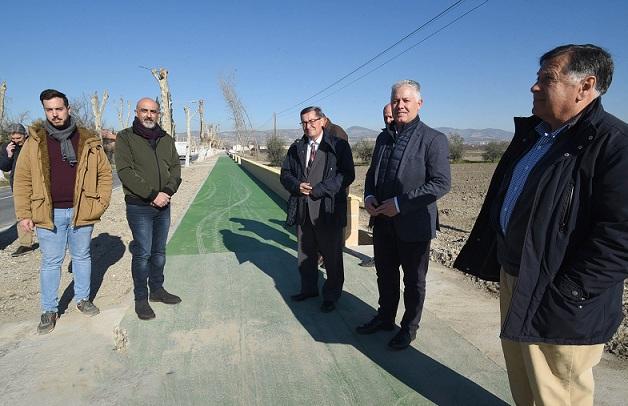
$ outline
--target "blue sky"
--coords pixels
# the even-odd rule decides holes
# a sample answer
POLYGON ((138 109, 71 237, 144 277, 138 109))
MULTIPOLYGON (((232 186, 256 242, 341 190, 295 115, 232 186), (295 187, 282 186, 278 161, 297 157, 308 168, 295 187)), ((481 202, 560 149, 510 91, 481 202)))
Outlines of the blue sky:
MULTIPOLYGON (((449 7, 456 0, 404 1, 239 1, 235 2, 191 1, 77 1, 47 2, 25 1, 2 4, 2 38, 0 42, 0 80, 8 82, 6 108, 12 116, 28 110, 32 119, 43 116, 38 98, 40 90, 57 87, 71 98, 108 89, 110 97, 104 119, 109 126, 117 126, 115 102, 121 97, 132 100, 160 94, 157 82, 140 66, 169 68, 177 132, 185 131, 183 104, 205 98, 207 120, 220 124, 221 131, 233 129, 218 83, 220 75, 235 74, 236 88, 256 129, 272 128, 272 114, 291 107, 328 86, 449 7)), ((379 59, 305 105, 318 104, 335 122, 346 127, 357 125, 375 129, 381 127, 381 110, 389 97, 390 85, 397 80, 408 78, 420 81, 425 102, 421 118, 430 125, 463 128, 499 128, 512 131, 512 117, 530 115, 531 88, 538 66, 539 55, 563 43, 595 43, 611 51, 616 65, 613 84, 603 99, 606 110, 628 122, 628 1, 620 0, 581 1, 577 0, 492 0, 388 64, 341 90, 346 84, 427 37, 484 0, 467 0, 442 18, 424 28, 379 59)), ((279 128, 297 128, 301 105, 278 116, 279 128)))

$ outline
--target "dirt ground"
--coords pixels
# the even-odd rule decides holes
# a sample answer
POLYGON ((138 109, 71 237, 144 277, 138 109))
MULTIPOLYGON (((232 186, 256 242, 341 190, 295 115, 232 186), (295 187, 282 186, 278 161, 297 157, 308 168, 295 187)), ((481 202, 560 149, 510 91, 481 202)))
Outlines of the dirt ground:
MULTIPOLYGON (((125 207, 122 188, 113 191, 111 204, 99 223, 95 226, 92 238, 92 295, 95 295, 94 302, 101 310, 125 302, 132 303, 132 281, 130 269, 131 257, 128 248, 132 236, 126 220, 125 207)), ((0 252, 0 323, 20 321, 32 319, 34 330, 39 320, 40 309, 39 304, 39 274, 40 254, 39 250, 17 258, 12 258, 10 254, 18 247, 18 241, 14 241, 0 252)), ((194 163, 190 168, 182 168, 182 183, 178 191, 173 197, 171 205, 171 233, 208 174, 211 167, 208 163, 194 163)), ((62 270, 59 313, 76 312, 75 304, 71 301, 73 293, 72 275, 69 271, 69 254, 64 263, 62 270)), ((3 233, 0 242, 4 247, 9 240, 16 238, 14 228, 3 233)))
MULTIPOLYGON (((452 187, 450 192, 438 202, 441 230, 432 244, 431 260, 435 261, 451 268, 454 260, 465 242, 482 205, 492 175, 496 167, 495 163, 463 163, 451 165, 452 175, 452 187)), ((606 349, 610 352, 628 358, 628 280, 625 284, 623 309, 625 318, 612 340, 607 344, 606 349)), ((367 166, 356 166, 356 179, 351 188, 351 193, 359 196, 363 196, 364 182, 367 166)), ((493 295, 499 295, 499 284, 482 281, 469 275, 469 282, 493 295)), ((366 229, 368 225, 368 214, 365 209, 361 209, 360 218, 360 224, 362 228, 366 229)))
MULTIPOLYGON (((102 309, 132 301, 132 283, 130 271, 130 255, 128 245, 132 238, 126 220, 122 189, 116 189, 113 194, 111 206, 94 229, 92 245, 93 267, 92 292, 96 292, 94 303, 102 309)), ((432 259, 450 268, 468 235, 483 201, 490 179, 496 165, 489 163, 452 164, 452 190, 439 203, 441 231, 432 244, 432 259)), ((10 255, 17 247, 17 240, 0 252, 0 323, 32 319, 34 329, 39 319, 39 270, 40 255, 39 251, 14 259, 10 255)), ((172 203, 172 225, 176 224, 187 208, 211 168, 208 163, 196 163, 192 167, 183 169, 183 182, 172 203)), ((617 333, 607 346, 608 351, 628 358, 628 318, 625 318, 617 333)), ((60 311, 77 311, 71 301, 72 291, 71 283, 72 275, 68 271, 67 257, 62 274, 61 287, 66 291, 60 298, 60 311)), ((356 166, 356 180, 351 187, 351 194, 362 196, 367 166, 356 166)), ((470 277, 469 282, 492 295, 498 295, 498 285, 477 280, 470 277)), ((367 229, 369 215, 362 209, 360 215, 361 227, 367 229)), ((7 245, 2 240, 16 234, 10 230, 0 234, 0 244, 7 245)), ((628 288, 624 293, 624 314, 628 316, 628 288)))

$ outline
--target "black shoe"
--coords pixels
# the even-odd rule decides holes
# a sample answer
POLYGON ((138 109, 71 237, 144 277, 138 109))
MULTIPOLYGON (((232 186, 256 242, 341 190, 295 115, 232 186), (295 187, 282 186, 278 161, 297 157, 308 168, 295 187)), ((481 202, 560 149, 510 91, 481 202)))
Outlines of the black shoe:
POLYGON ((17 250, 10 255, 13 257, 18 257, 26 254, 29 252, 33 251, 35 248, 32 246, 20 246, 16 249, 17 250))
POLYGON ((318 293, 308 294, 302 293, 298 293, 300 294, 291 295, 291 300, 294 301, 298 302, 303 301, 309 298, 317 297, 318 295, 318 293))
POLYGON ((357 265, 364 267, 374 267, 375 265, 375 259, 374 257, 363 260, 361 263, 360 263, 357 265))
POLYGON ((335 303, 332 301, 324 300, 321 306, 321 311, 324 313, 328 313, 334 310, 335 310, 335 303))
POLYGON ((410 333, 408 329, 403 328, 388 342, 388 347, 394 350, 402 350, 408 347, 412 341, 416 338, 416 333, 410 333))
POLYGON ((155 314, 149 304, 147 298, 142 300, 135 300, 135 311, 138 316, 140 320, 147 320, 155 318, 155 314))
POLYGON ((380 330, 388 331, 392 331, 395 327, 393 322, 386 321, 382 319, 378 314, 373 319, 366 323, 356 328, 356 333, 365 335, 368 334, 372 334, 380 330))
POLYGON ((57 313, 52 311, 47 311, 49 312, 45 312, 41 315, 41 319, 39 324, 37 330, 39 334, 46 334, 50 332, 55 328, 57 317, 57 313))
POLYGON ((162 288, 150 293, 149 298, 151 302, 161 302, 167 304, 176 304, 181 302, 181 298, 168 292, 162 287, 162 288))

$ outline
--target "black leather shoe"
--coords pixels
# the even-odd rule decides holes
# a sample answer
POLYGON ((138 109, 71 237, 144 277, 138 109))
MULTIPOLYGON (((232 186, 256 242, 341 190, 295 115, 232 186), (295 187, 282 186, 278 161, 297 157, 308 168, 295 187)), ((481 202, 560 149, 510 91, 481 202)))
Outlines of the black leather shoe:
POLYGON ((20 246, 10 255, 13 257, 18 257, 26 254, 29 252, 33 251, 35 248, 32 246, 20 246))
POLYGON ((408 347, 412 341, 416 338, 416 333, 412 334, 406 329, 402 328, 388 343, 388 347, 394 350, 402 350, 408 347))
POLYGON ((378 315, 373 318, 373 319, 366 323, 356 328, 356 332, 359 334, 372 334, 380 330, 388 331, 392 331, 395 327, 394 323, 385 321, 378 315))
POLYGON ((318 293, 308 294, 303 293, 299 293, 291 296, 291 300, 294 301, 298 302, 303 301, 309 298, 317 297, 318 295, 318 293))
POLYGON ((149 304, 147 298, 142 300, 135 300, 135 311, 139 319, 143 320, 147 320, 155 318, 155 314, 149 304))
POLYGON ((334 310, 335 310, 335 303, 332 301, 326 301, 328 300, 324 301, 323 302, 321 306, 321 311, 324 313, 328 313, 334 310))
POLYGON ((162 287, 162 288, 150 293, 149 298, 151 302, 161 302, 167 304, 176 304, 181 302, 181 298, 168 292, 162 287))

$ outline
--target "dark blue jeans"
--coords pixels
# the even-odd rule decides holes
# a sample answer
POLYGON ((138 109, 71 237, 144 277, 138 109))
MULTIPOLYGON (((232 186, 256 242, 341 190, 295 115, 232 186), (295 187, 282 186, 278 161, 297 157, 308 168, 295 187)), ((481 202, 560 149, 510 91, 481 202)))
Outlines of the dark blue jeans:
POLYGON ((126 208, 127 220, 133 236, 133 240, 130 245, 132 260, 131 270, 134 283, 134 292, 135 300, 143 300, 149 297, 149 291, 155 291, 163 286, 164 278, 163 272, 166 260, 165 252, 170 220, 170 206, 161 209, 156 207, 127 204, 126 208))

